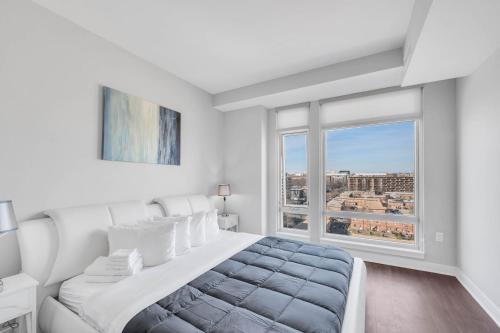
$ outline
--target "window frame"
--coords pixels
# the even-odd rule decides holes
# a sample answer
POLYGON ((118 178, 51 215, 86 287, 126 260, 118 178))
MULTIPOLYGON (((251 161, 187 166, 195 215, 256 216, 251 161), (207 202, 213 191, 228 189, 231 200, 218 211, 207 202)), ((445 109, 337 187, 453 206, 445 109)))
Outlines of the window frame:
POLYGON ((421 199, 422 187, 422 164, 423 158, 421 146, 423 147, 421 140, 422 120, 421 116, 401 116, 397 117, 389 117, 381 119, 359 120, 334 124, 320 124, 320 190, 320 242, 327 242, 336 241, 349 244, 372 245, 378 247, 385 247, 395 249, 402 249, 418 251, 423 250, 423 224, 421 220, 423 203, 421 199), (352 128, 377 125, 391 124, 410 121, 414 123, 414 136, 415 192, 415 212, 414 216, 391 214, 378 214, 358 212, 330 212, 326 210, 326 204, 325 200, 326 194, 326 138, 327 132, 331 130, 352 128), (345 217, 355 217, 374 220, 381 220, 389 222, 411 224, 415 225, 415 243, 401 243, 393 241, 381 239, 375 239, 327 233, 325 219, 330 216, 345 217))
POLYGON ((309 237, 311 227, 309 224, 307 230, 288 228, 283 227, 283 214, 285 213, 306 214, 309 218, 311 207, 309 197, 310 199, 310 185, 311 173, 309 159, 309 141, 310 132, 308 127, 298 127, 294 128, 277 130, 278 148, 278 189, 277 194, 278 210, 277 208, 278 217, 277 221, 276 232, 282 234, 288 234, 301 237, 309 237), (307 205, 303 206, 299 205, 286 205, 285 202, 284 194, 282 190, 286 184, 284 141, 285 137, 289 135, 297 135, 303 133, 306 137, 306 176, 308 189, 307 192, 307 205))

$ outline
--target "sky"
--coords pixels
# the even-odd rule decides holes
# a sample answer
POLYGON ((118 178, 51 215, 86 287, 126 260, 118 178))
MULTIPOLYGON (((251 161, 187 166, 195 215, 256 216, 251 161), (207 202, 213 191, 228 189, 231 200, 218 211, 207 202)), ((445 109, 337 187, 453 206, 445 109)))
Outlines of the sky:
MULTIPOLYGON (((326 155, 326 171, 348 170, 353 173, 414 172, 414 125, 412 121, 396 123, 339 129, 327 131, 325 139, 326 155)), ((307 143, 304 135, 291 135, 285 137, 285 170, 290 173, 305 172, 307 159, 306 150, 307 143)))

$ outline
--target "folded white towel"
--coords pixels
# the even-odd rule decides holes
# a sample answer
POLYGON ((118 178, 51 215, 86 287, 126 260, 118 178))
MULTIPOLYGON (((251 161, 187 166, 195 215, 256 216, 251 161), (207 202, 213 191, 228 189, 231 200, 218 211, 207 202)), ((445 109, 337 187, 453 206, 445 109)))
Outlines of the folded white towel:
POLYGON ((124 268, 120 269, 116 269, 108 267, 108 257, 98 257, 92 264, 85 269, 84 274, 88 276, 128 276, 133 275, 141 271, 143 267, 142 257, 138 258, 134 264, 124 268))
POLYGON ((140 263, 141 269, 142 267, 143 260, 141 256, 137 256, 132 262, 127 262, 121 263, 111 262, 108 257, 108 259, 106 263, 106 269, 112 271, 123 271, 127 272, 129 271, 133 271, 136 266, 140 263))
POLYGON ((141 256, 137 250, 138 249, 120 249, 112 253, 108 258, 108 266, 111 267, 121 269, 134 266, 137 261, 141 256))

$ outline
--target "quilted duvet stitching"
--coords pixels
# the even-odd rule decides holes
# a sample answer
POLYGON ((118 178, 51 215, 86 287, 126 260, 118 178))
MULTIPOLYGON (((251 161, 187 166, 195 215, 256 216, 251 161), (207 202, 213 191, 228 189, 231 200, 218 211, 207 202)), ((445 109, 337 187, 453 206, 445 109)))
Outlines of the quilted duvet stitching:
MULTIPOLYGON (((168 314, 175 316, 205 332, 212 332, 224 320, 238 308, 243 309, 269 321, 267 331, 278 328, 277 323, 282 326, 289 327, 294 330, 298 330, 297 327, 288 326, 279 320, 293 301, 297 299, 326 310, 335 315, 341 324, 343 319, 341 315, 345 309, 346 297, 343 301, 343 307, 338 311, 334 311, 323 305, 316 302, 303 299, 298 296, 305 286, 310 282, 336 290, 346 296, 352 269, 352 257, 347 255, 341 250, 329 247, 314 246, 296 241, 283 240, 275 237, 267 237, 257 242, 241 252, 255 253, 259 255, 249 261, 238 261, 238 254, 210 270, 225 276, 221 279, 206 286, 201 290, 191 285, 196 279, 186 285, 197 290, 200 294, 193 299, 188 301, 181 300, 178 304, 178 311, 171 311, 160 304, 161 300, 157 304, 168 314), (219 309, 226 313, 216 320, 209 320, 210 325, 203 328, 194 323, 177 316, 181 311, 187 311, 204 296, 218 299, 229 307, 219 309), (253 311, 241 304, 249 297, 260 289, 264 289, 292 297, 273 319, 258 311, 253 311), (220 298, 210 295, 211 291, 217 290, 228 278, 256 287, 251 291, 233 303, 228 302, 227 298, 220 298), (300 279, 302 283, 292 295, 262 286, 277 273, 300 279), (343 288, 338 285, 327 285, 310 279, 318 269, 336 273, 342 276, 347 287, 343 288), (250 266, 256 267, 271 272, 263 281, 247 281, 236 275, 250 266), (290 262, 312 268, 309 274, 306 278, 280 271, 287 262, 290 262), (346 265, 347 275, 340 269, 325 268, 321 264, 325 259, 338 261, 340 265, 346 265), (282 261, 279 266, 271 265, 271 269, 258 265, 258 260, 264 257, 271 258, 282 261), (220 267, 230 260, 243 264, 237 271, 221 272, 220 267), (295 254, 302 254, 313 257, 318 258, 318 262, 309 264, 293 261, 295 254), (272 255, 265 255, 273 249, 277 249, 293 253, 284 259, 272 255), (314 254, 299 251, 305 246, 313 248, 320 249, 320 254, 314 254), (325 257, 328 250, 338 251, 340 255, 335 258, 325 257), (290 251, 293 243, 296 249, 290 251), (347 256, 350 262, 343 260, 347 256), (263 247, 267 247, 264 251, 263 247)), ((196 313, 190 312, 191 316, 196 316, 207 320, 196 313)), ((146 331, 150 331, 162 323, 162 321, 146 331)), ((171 316, 165 316, 164 322, 171 316)), ((217 308, 214 304, 208 304, 213 307, 217 308)), ((204 299, 200 300, 208 305, 204 299)), ((128 333, 126 328, 123 333, 128 333)), ((337 264, 332 268, 338 268, 337 264)), ((136 318, 131 319, 132 323, 136 318)))

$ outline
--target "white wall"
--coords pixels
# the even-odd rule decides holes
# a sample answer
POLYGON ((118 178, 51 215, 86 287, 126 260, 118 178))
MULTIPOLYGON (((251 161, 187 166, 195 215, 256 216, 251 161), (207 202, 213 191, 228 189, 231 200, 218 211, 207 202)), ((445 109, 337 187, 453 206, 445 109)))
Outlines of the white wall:
POLYGON ((500 242, 498 238, 500 234, 500 221, 498 210, 500 203, 500 49, 475 72, 471 76, 458 80, 458 162, 459 167, 458 178, 458 217, 459 221, 458 244, 458 266, 472 281, 496 306, 496 317, 500 320, 500 289, 498 284, 500 280, 500 242))
MULTIPOLYGON (((26 0, 5 0, 0 2, 0 198, 13 199, 19 221, 39 216, 43 209, 133 199, 151 200, 155 196, 186 193, 198 193, 214 194, 216 184, 222 180, 223 167, 222 154, 222 135, 223 115, 211 107, 211 95, 151 65, 65 20, 26 0), (182 113, 181 166, 168 166, 104 161, 100 160, 101 110, 101 85, 109 86, 153 101, 182 113)), ((14 273, 20 268, 15 233, 0 238, 0 276, 14 273)))
POLYGON ((267 111, 262 107, 254 107, 236 111, 224 113, 225 130, 224 171, 226 182, 231 184, 233 195, 227 198, 228 211, 239 214, 240 224, 240 230, 246 232, 266 235, 267 215, 267 179, 266 175, 267 163, 267 145, 266 141, 267 125, 267 111))
POLYGON ((425 261, 452 266, 456 266, 456 231, 457 227, 456 214, 456 87, 456 80, 447 80, 434 83, 426 84, 423 89, 423 144, 424 160, 423 175, 424 179, 423 190, 423 216, 425 261), (444 242, 435 242, 435 232, 444 232, 444 242))

